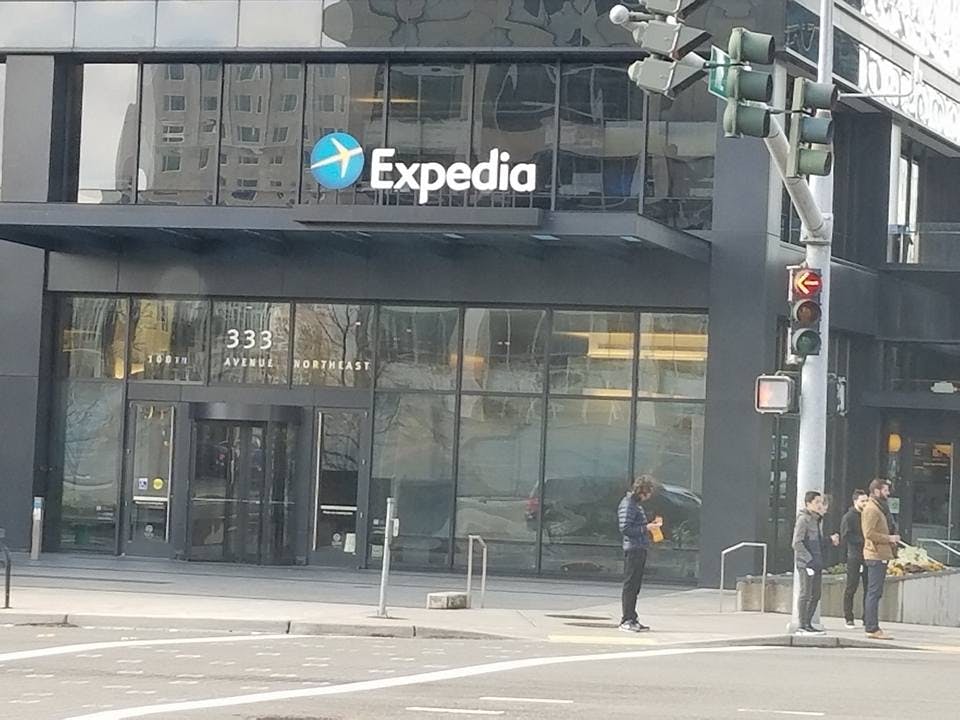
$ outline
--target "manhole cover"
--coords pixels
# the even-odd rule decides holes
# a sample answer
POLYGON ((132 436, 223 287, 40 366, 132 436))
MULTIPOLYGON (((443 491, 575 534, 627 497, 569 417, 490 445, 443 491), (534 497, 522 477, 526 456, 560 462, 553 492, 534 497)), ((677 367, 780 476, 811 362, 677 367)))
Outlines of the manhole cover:
POLYGON ((586 620, 609 621, 611 618, 607 616, 583 615, 573 614, 547 614, 548 617, 560 619, 579 620, 586 620))

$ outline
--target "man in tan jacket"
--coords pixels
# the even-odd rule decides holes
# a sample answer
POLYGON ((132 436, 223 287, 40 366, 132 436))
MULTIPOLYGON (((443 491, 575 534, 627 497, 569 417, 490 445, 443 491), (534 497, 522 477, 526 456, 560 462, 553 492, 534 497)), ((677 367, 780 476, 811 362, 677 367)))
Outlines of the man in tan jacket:
POLYGON ((887 519, 887 500, 890 494, 890 483, 884 479, 874 479, 868 489, 870 499, 861 514, 861 524, 864 540, 863 554, 867 572, 867 583, 864 607, 864 628, 868 637, 875 639, 886 639, 890 638, 879 628, 879 605, 882 595, 888 562, 894 558, 894 549, 900 541, 900 535, 891 534, 887 519))

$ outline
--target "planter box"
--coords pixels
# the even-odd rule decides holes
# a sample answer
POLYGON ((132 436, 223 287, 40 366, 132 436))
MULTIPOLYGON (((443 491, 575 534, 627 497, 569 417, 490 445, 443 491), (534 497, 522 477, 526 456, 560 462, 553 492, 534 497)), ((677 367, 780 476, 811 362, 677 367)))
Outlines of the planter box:
MULTIPOLYGON (((898 622, 937 626, 960 627, 960 569, 948 569, 939 572, 887 577, 880 605, 880 621, 898 622)), ((790 614, 792 603, 792 575, 780 575, 767 577, 766 612, 790 614)), ((842 617, 845 579, 843 575, 824 575, 820 610, 823 616, 842 617)), ((761 577, 747 576, 737 580, 737 610, 760 611, 761 577)), ((862 615, 862 586, 854 598, 854 609, 857 619, 862 615)))

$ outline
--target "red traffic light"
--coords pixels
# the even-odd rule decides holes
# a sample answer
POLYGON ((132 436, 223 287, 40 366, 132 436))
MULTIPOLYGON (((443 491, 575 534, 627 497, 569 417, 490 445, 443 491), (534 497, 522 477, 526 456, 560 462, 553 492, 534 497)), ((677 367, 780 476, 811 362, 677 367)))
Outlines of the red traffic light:
POLYGON ((795 303, 791 309, 792 319, 799 327, 807 328, 815 325, 819 322, 822 313, 821 308, 819 303, 813 300, 806 299, 795 303))
POLYGON ((809 298, 814 297, 821 292, 823 284, 822 276, 819 270, 804 268, 799 268, 792 271, 791 276, 791 290, 794 298, 809 298))

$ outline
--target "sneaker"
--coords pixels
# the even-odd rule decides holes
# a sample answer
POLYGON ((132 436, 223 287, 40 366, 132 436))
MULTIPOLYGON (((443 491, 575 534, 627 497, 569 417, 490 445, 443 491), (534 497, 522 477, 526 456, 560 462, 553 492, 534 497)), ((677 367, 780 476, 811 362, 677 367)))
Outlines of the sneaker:
POLYGON ((812 626, 807 626, 798 628, 796 632, 797 635, 818 635, 816 636, 826 635, 825 630, 819 629, 812 626))
POLYGON ((881 640, 888 640, 893 638, 889 635, 878 629, 878 630, 870 632, 866 632, 866 637, 870 639, 881 640))
POLYGON ((650 631, 650 627, 642 624, 642 623, 637 622, 636 625, 636 632, 645 632, 650 631))
POLYGON ((845 627, 848 628, 856 628, 855 623, 853 620, 849 620, 845 622, 845 627))
POLYGON ((640 624, 636 621, 630 620, 632 621, 625 621, 620 624, 618 629, 622 631, 629 632, 639 632, 640 624))

